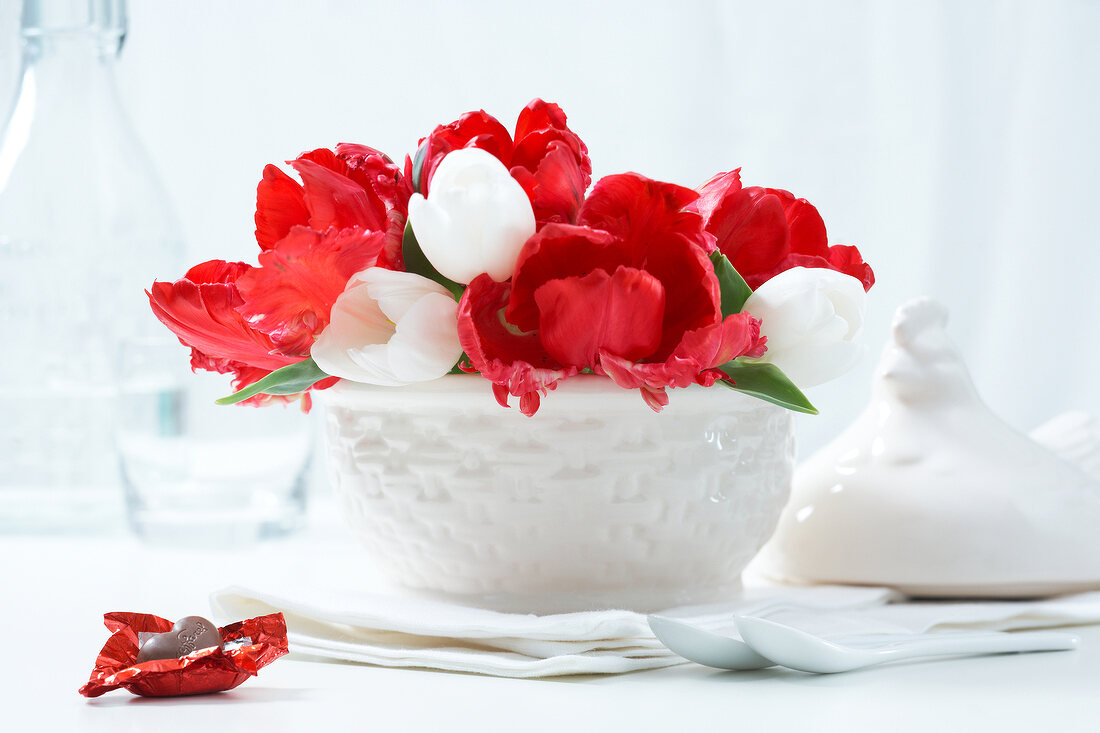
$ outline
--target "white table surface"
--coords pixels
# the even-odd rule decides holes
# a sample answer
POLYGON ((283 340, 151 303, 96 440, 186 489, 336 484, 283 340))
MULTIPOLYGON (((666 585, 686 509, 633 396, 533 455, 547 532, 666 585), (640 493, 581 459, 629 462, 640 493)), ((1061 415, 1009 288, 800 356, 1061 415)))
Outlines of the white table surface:
POLYGON ((294 538, 232 551, 188 551, 148 548, 127 537, 0 537, 0 629, 0 697, 3 701, 0 728, 5 731, 158 731, 248 730, 253 731, 601 731, 760 730, 805 731, 1100 731, 1100 625, 1078 629, 1083 641, 1080 651, 903 663, 839 675, 816 676, 780 669, 731 674, 691 664, 625 675, 523 680, 315 661, 291 655, 278 660, 234 691, 213 695, 171 699, 142 699, 120 690, 90 701, 77 694, 109 632, 101 625, 104 611, 143 611, 170 618, 209 614, 208 592, 236 582, 268 587, 281 576, 349 577, 363 562, 362 554, 338 525, 322 521, 294 538))

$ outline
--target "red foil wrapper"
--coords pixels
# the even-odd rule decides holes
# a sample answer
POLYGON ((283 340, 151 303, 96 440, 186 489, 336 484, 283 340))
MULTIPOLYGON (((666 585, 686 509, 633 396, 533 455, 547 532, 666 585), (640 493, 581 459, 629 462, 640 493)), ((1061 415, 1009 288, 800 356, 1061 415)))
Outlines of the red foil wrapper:
POLYGON ((277 613, 234 623, 219 629, 223 642, 223 647, 200 650, 181 658, 152 660, 137 664, 136 660, 141 643, 151 635, 167 632, 173 628, 173 622, 154 615, 115 611, 104 615, 105 626, 113 632, 99 654, 89 680, 78 692, 90 699, 121 687, 136 695, 147 696, 173 696, 203 694, 233 689, 266 665, 288 652, 287 630, 283 614, 277 613))

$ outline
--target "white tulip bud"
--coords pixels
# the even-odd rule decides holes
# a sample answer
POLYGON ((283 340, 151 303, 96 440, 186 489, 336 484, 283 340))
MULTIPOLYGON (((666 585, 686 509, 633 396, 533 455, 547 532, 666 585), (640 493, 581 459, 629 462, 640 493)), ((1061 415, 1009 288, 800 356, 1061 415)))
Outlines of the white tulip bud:
POLYGON ((780 273, 764 283, 748 298, 742 309, 761 320, 761 334, 767 337, 767 352, 759 361, 774 363, 799 387, 810 387, 832 380, 849 370, 859 358, 863 346, 856 341, 862 327, 866 296, 863 286, 857 279, 830 269, 796 267, 780 273))
POLYGON ((520 250, 535 230, 535 219, 530 201, 525 191, 496 157, 479 148, 463 148, 447 154, 435 170, 428 197, 414 193, 409 202, 409 222, 424 254, 439 273, 458 283, 467 283, 486 272, 494 281, 503 282, 513 275, 520 250))
POLYGON ((457 330, 457 304, 453 296, 442 286, 416 274, 373 267, 353 276, 331 310, 330 323, 318 337, 311 350, 311 356, 320 368, 328 374, 352 381, 385 386, 399 386, 438 378, 448 373, 463 353, 457 330))

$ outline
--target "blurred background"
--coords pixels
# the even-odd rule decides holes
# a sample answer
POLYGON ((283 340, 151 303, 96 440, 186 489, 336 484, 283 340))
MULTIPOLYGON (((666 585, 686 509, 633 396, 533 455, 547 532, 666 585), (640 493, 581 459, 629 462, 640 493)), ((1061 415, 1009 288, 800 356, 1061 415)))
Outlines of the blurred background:
MULTIPOLYGON (((823 414, 799 420, 803 454, 836 435, 864 406, 871 373, 895 307, 916 294, 933 294, 951 307, 953 336, 966 355, 981 393, 1000 415, 1025 430, 1070 407, 1100 414, 1100 385, 1094 374, 1100 359, 1100 236, 1095 228, 1100 160, 1100 3, 1087 0, 1036 2, 721 2, 704 0, 523 3, 210 0, 169 3, 134 0, 118 72, 120 94, 179 214, 191 263, 214 257, 255 261, 252 219, 256 184, 264 164, 339 142, 362 142, 402 159, 433 126, 482 107, 511 127, 520 108, 536 95, 560 104, 591 151, 595 176, 628 170, 694 187, 714 173, 740 166, 747 184, 786 188, 818 206, 834 244, 856 244, 876 271, 865 334, 868 352, 855 372, 809 393, 823 414)), ((12 99, 19 71, 19 1, 5 0, 0 5, 0 100, 12 99)))

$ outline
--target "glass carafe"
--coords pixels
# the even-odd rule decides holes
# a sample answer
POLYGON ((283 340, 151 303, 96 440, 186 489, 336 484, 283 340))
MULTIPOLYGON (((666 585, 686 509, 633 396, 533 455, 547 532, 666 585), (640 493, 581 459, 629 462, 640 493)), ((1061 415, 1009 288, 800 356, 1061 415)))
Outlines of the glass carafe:
MULTIPOLYGON (((0 330, 3 345, 0 360, 0 531, 104 531, 122 524, 122 497, 114 439, 119 413, 120 360, 127 344, 164 340, 164 330, 152 315, 143 292, 154 279, 173 279, 183 272, 184 250, 175 217, 163 189, 121 105, 114 78, 114 66, 126 33, 125 0, 24 0, 22 20, 23 70, 15 102, 0 141, 0 330)), ((153 414, 159 431, 177 430, 179 395, 153 389, 147 392, 148 406, 130 406, 153 414)))

